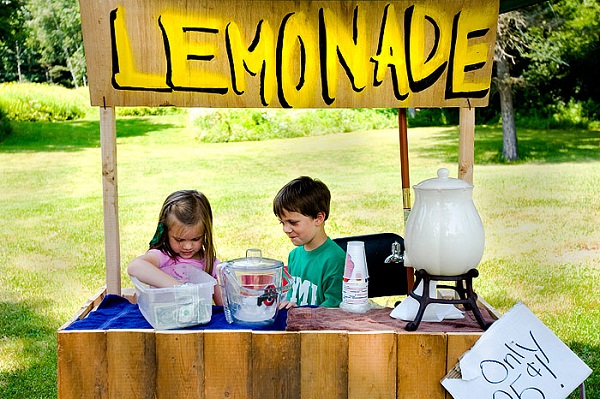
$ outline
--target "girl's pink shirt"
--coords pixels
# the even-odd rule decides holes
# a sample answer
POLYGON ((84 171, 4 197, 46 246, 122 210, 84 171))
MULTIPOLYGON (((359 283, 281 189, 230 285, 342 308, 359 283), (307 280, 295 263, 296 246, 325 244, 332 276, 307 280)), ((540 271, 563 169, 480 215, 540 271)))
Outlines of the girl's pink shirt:
MULTIPOLYGON (((182 265, 190 265, 205 271, 205 259, 186 259, 178 257, 173 259, 163 252, 157 249, 151 249, 147 252, 158 255, 159 261, 159 268, 164 272, 184 283, 189 282, 186 271, 186 268, 182 265)), ((216 271, 216 266, 220 263, 217 258, 213 266, 212 277, 217 278, 216 271)))

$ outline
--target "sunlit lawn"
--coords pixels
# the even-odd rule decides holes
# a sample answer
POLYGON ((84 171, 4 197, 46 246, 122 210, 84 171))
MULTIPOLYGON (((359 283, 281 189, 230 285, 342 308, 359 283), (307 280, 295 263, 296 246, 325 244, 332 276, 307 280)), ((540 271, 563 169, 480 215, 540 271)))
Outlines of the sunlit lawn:
MULTIPOLYGON (((247 248, 261 248, 265 256, 285 260, 291 247, 272 212, 272 198, 283 184, 300 175, 316 176, 328 184, 334 196, 327 231, 332 237, 389 231, 403 235, 403 225, 397 132, 392 130, 339 134, 306 138, 223 144, 200 144, 185 128, 181 116, 118 120, 118 174, 122 270, 129 260, 145 251, 153 233, 162 201, 172 191, 191 187, 205 192, 213 206, 218 255, 222 259, 240 258, 247 248)), ((15 133, 0 146, 0 398, 56 398, 56 330, 105 283, 101 166, 97 120, 48 124, 16 124, 15 133)), ((600 186, 600 133, 583 131, 519 132, 522 161, 512 165, 497 163, 501 142, 500 129, 477 128, 474 200, 486 229, 486 247, 475 289, 502 313, 521 300, 596 372, 586 383, 588 398, 600 397, 600 322, 600 186)), ((456 128, 421 128, 408 130, 412 184, 435 176, 438 167, 447 167, 456 178, 458 134, 456 128)), ((131 285, 123 272, 123 285, 131 285)))

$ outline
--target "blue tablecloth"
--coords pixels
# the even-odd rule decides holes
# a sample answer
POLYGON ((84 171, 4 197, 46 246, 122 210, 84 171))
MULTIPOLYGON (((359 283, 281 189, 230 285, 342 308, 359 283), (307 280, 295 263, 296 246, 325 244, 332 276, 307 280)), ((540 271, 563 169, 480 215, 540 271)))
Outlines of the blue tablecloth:
MULTIPOLYGON (((121 329, 152 329, 152 326, 149 324, 141 313, 137 304, 130 303, 126 298, 116 295, 106 295, 96 310, 91 312, 84 318, 76 321, 64 329, 66 330, 98 330, 121 329)), ((257 330, 284 331, 286 328, 287 310, 280 310, 274 323, 269 325, 247 325, 235 323, 231 324, 227 323, 222 306, 213 306, 211 321, 207 324, 184 328, 186 330, 221 330, 225 329, 232 330, 257 330)))

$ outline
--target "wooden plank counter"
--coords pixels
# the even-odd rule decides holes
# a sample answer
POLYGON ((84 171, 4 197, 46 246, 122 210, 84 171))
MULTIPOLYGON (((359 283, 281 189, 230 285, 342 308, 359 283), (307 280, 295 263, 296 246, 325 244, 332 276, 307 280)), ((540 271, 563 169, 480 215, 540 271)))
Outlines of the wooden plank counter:
POLYGON ((457 362, 459 357, 477 341, 483 332, 461 333, 393 332, 304 331, 294 332, 235 330, 106 330, 82 331, 64 330, 72 321, 85 317, 105 296, 102 292, 93 298, 68 322, 58 330, 58 393, 60 399, 81 398, 150 398, 164 399, 183 398, 363 398, 451 399, 439 382, 457 362))

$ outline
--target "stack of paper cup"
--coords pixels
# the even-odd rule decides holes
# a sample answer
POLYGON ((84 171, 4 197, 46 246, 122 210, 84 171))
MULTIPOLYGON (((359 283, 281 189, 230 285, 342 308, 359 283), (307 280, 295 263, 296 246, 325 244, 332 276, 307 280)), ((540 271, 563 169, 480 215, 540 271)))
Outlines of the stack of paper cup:
POLYGON ((346 261, 343 279, 342 294, 342 300, 340 307, 342 310, 355 313, 364 313, 370 309, 370 305, 368 299, 368 271, 364 246, 364 242, 360 241, 348 241, 347 246, 346 261))

